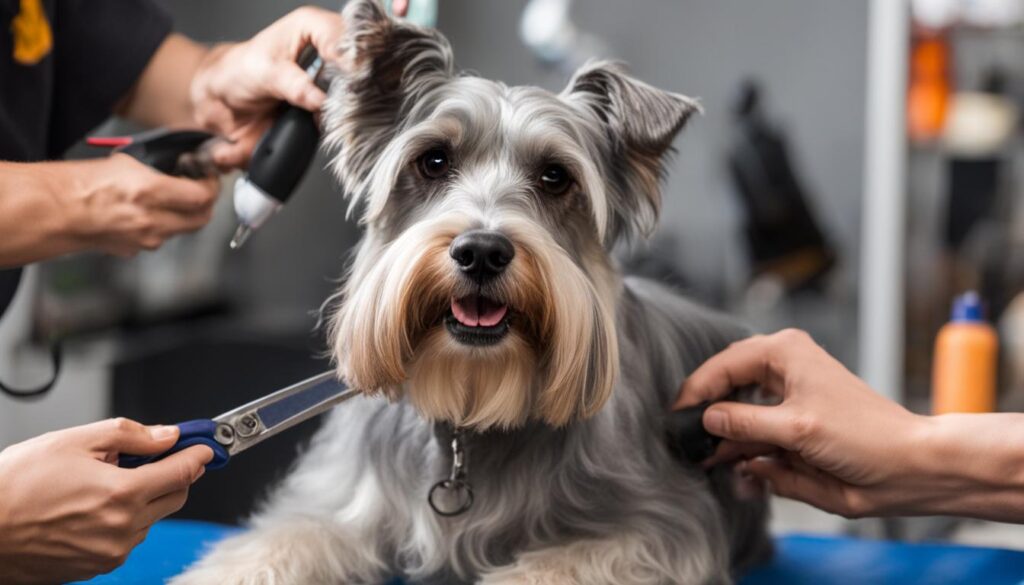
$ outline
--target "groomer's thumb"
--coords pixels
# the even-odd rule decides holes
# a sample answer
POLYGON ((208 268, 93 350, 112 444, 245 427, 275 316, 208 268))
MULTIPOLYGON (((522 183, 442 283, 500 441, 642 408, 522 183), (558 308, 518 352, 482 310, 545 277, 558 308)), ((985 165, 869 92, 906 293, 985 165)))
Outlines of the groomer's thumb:
POLYGON ((786 449, 793 449, 793 433, 787 421, 787 412, 778 406, 765 406, 734 402, 719 402, 708 408, 703 417, 704 428, 711 434, 735 441, 770 444, 786 449))
POLYGON ((89 425, 94 432, 93 447, 102 452, 142 455, 150 455, 163 452, 173 446, 180 432, 177 426, 146 426, 134 421, 123 418, 114 418, 89 425))
POLYGON ((304 70, 294 63, 286 61, 273 68, 273 75, 268 79, 271 86, 269 90, 272 95, 291 104, 307 110, 315 112, 320 109, 326 98, 325 92, 316 86, 314 82, 304 70))

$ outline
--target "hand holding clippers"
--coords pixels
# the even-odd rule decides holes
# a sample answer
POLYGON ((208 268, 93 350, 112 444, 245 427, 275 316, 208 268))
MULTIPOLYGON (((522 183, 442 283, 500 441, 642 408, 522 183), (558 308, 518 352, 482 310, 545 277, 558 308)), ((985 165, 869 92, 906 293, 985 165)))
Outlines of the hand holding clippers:
MULTIPOLYGON (((230 243, 232 249, 241 248, 253 231, 261 227, 270 217, 284 206, 309 167, 316 153, 320 135, 313 113, 293 105, 282 104, 280 112, 271 128, 261 137, 254 150, 250 161, 248 173, 237 180, 234 189, 234 206, 239 225, 230 243)), ((311 78, 317 81, 323 66, 323 61, 312 46, 307 46, 300 55, 298 62, 311 78)))

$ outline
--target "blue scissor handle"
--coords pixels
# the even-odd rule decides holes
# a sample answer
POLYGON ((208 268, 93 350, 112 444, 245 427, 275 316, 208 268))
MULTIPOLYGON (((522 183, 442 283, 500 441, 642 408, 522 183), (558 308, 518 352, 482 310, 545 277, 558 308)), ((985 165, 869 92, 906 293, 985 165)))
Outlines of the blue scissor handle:
POLYGON ((195 445, 205 445, 213 449, 214 457, 205 467, 208 471, 224 467, 230 459, 230 455, 223 445, 217 442, 214 437, 217 425, 212 419, 197 419, 176 424, 180 431, 180 436, 176 443, 167 451, 152 456, 128 455, 120 455, 118 465, 123 468, 134 468, 160 460, 174 453, 195 445))

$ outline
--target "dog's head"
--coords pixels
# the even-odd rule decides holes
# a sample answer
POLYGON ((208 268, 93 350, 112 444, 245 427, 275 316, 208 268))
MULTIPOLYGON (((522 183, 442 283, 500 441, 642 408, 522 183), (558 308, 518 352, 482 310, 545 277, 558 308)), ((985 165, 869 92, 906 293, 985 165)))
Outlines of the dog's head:
POLYGON ((331 331, 339 370, 350 386, 395 397, 403 391, 425 416, 477 429, 515 426, 533 418, 558 426, 595 413, 609 397, 619 368, 614 309, 621 285, 607 252, 619 238, 652 231, 659 211, 662 159, 678 130, 698 107, 691 99, 651 87, 626 75, 618 65, 600 62, 583 67, 560 95, 532 87, 512 87, 480 78, 455 75, 449 43, 440 33, 390 19, 374 1, 354 0, 345 8, 346 35, 342 47, 344 73, 332 84, 325 112, 326 142, 334 157, 332 167, 367 229, 333 318, 331 331))

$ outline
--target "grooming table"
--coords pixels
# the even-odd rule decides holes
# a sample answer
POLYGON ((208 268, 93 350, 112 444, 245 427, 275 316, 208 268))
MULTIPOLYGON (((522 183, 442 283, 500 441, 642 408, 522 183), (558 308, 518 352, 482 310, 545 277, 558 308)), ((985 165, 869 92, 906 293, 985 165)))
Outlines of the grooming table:
MULTIPOLYGON (((1024 585, 1024 552, 940 544, 914 544, 835 537, 792 535, 777 539, 777 552, 772 564, 754 570, 741 581, 741 585, 845 585, 904 584, 951 585, 955 584, 1024 585)), ((131 553, 125 565, 112 573, 87 581, 91 585, 155 585, 176 574, 198 557, 205 547, 240 529, 202 522, 166 520, 153 526, 146 541, 131 553)))

